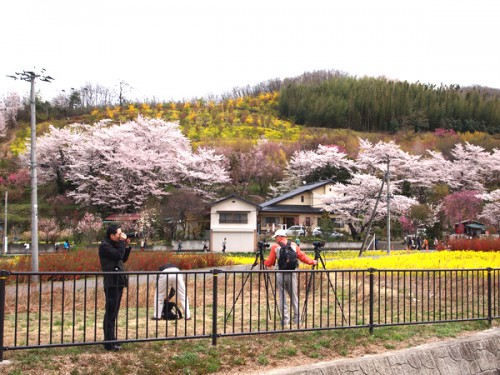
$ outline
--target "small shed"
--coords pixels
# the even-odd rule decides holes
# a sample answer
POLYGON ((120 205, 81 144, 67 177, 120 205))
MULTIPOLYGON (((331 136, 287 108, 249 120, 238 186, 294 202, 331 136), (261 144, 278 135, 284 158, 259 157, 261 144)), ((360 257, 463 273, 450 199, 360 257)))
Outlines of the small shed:
POLYGON ((455 224, 455 234, 463 234, 467 236, 475 237, 479 237, 478 236, 486 233, 486 225, 480 222, 472 220, 466 220, 455 224))

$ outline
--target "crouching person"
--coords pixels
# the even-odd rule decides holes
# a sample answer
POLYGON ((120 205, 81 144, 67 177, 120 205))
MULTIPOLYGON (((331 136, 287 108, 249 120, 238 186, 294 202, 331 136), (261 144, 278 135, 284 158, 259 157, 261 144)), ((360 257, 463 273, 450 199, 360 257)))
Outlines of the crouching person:
MULTIPOLYGON (((190 321, 191 315, 189 305, 189 300, 187 296, 183 275, 178 273, 181 271, 173 264, 165 264, 158 269, 163 272, 159 276, 155 295, 153 320, 160 320, 162 317, 162 312, 167 291, 173 289, 176 295, 174 301, 180 304, 184 311, 185 319, 190 321)), ((170 299, 173 293, 169 293, 170 299)))

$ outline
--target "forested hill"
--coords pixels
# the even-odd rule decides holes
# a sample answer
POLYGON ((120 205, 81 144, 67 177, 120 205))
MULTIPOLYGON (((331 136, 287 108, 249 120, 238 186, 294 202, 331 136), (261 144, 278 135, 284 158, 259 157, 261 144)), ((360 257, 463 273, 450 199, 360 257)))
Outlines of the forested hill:
POLYGON ((345 128, 365 132, 394 132, 404 128, 410 128, 415 131, 432 131, 439 128, 452 129, 459 132, 467 132, 480 131, 492 134, 500 133, 500 90, 480 87, 461 88, 459 85, 439 86, 429 84, 392 81, 385 78, 373 78, 369 77, 357 78, 338 72, 323 71, 305 74, 299 77, 285 80, 280 87, 279 110, 281 116, 290 119, 298 124, 312 127, 345 128))

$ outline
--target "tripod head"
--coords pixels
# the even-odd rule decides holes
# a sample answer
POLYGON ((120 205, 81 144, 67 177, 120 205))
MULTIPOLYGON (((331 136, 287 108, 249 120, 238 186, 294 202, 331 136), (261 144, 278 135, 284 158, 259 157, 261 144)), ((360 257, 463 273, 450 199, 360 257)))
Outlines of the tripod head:
MULTIPOLYGON (((325 244, 325 242, 321 241, 315 241, 314 243, 313 241, 314 251, 314 255, 315 253, 314 259, 318 261, 318 266, 319 266, 320 261, 323 266, 323 268, 325 268, 324 261, 321 254, 321 249, 325 244)), ((313 268, 314 270, 314 265, 313 268)))
POLYGON ((269 248, 270 246, 270 244, 264 241, 259 241, 257 245, 258 245, 255 261, 253 265, 252 266, 252 270, 258 263, 259 265, 259 260, 261 261, 261 265, 263 265, 264 260, 264 256, 263 253, 265 248, 269 248))

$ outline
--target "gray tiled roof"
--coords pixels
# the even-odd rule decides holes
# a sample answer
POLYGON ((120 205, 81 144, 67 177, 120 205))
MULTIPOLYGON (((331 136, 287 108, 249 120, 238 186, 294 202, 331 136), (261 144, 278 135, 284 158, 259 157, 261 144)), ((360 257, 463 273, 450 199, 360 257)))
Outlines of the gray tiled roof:
MULTIPOLYGON (((333 182, 332 180, 326 180, 318 182, 303 185, 292 191, 283 195, 260 204, 264 212, 267 206, 272 206, 282 201, 293 197, 302 193, 307 192, 313 190, 317 188, 333 182)), ((292 206, 286 205, 289 207, 311 207, 309 206, 292 206)))

